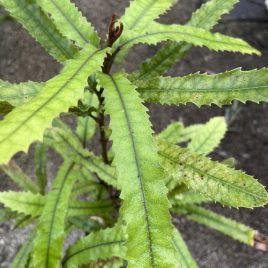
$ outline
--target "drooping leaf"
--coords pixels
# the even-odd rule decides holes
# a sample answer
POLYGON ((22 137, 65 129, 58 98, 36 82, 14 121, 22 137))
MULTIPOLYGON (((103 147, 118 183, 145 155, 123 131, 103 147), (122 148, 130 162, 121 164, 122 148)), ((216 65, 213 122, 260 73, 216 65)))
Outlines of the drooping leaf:
POLYGON ((148 23, 150 23, 168 10, 170 9, 170 8, 177 0, 135 0, 131 1, 129 6, 125 11, 124 15, 122 16, 120 20, 123 24, 125 30, 139 30, 144 31, 148 25, 148 23))
POLYGON ((65 162, 60 168, 56 177, 52 185, 52 189, 49 193, 46 199, 45 205, 38 223, 36 237, 34 243, 33 256, 34 266, 37 267, 42 268, 59 267, 61 258, 63 240, 65 235, 64 229, 65 219, 67 212, 72 186, 77 178, 77 170, 75 164, 72 162, 65 162))
POLYGON ((37 143, 35 146, 34 162, 35 174, 37 179, 37 183, 39 187, 39 192, 42 194, 44 194, 47 180, 47 176, 46 169, 47 165, 46 150, 46 146, 42 143, 37 143))
POLYGON ((238 100, 242 102, 250 101, 258 103, 261 101, 268 101, 267 89, 268 87, 268 68, 261 68, 263 69, 248 71, 241 71, 241 69, 236 69, 215 75, 197 74, 193 74, 183 77, 172 78, 168 77, 157 77, 151 80, 145 81, 139 81, 135 82, 139 92, 144 100, 148 102, 159 102, 162 104, 174 104, 176 105, 189 103, 193 103, 198 106, 215 104, 219 106, 230 104, 233 100, 238 100))
POLYGON ((33 38, 37 41, 46 49, 48 53, 61 63, 62 63, 68 59, 72 59, 77 52, 76 48, 70 44, 70 42, 61 35, 51 20, 37 5, 35 0, 0 0, 0 3, 10 14, 13 17, 31 34, 33 38))
POLYGON ((206 30, 190 26, 180 25, 165 25, 156 23, 152 23, 148 29, 145 33, 137 31, 125 31, 116 43, 115 42, 114 49, 123 51, 133 46, 133 45, 141 43, 153 45, 163 41, 169 40, 177 42, 184 41, 192 44, 198 46, 205 46, 212 50, 219 51, 223 51, 238 52, 246 54, 255 54, 260 55, 260 52, 252 47, 244 41, 240 39, 227 36, 217 33, 212 33, 206 30))
POLYGON ((187 246, 180 233, 175 227, 173 230, 173 233, 172 240, 176 251, 175 255, 177 262, 177 266, 175 267, 182 268, 196 268, 198 267, 196 263, 192 257, 187 246))
POLYGON ((196 131, 189 144, 188 145, 188 149, 199 154, 201 154, 206 155, 210 153, 218 146, 220 142, 223 138, 227 130, 227 124, 224 117, 215 117, 211 119, 204 125, 196 131))
POLYGON ((158 157, 156 147, 153 140, 151 127, 145 107, 142 105, 134 86, 120 72, 109 76, 98 72, 97 77, 100 87, 104 88, 105 106, 106 111, 110 114, 110 125, 112 132, 111 138, 113 142, 113 150, 115 154, 114 162, 118 173, 118 181, 121 188, 121 198, 123 199, 122 216, 127 223, 127 231, 128 239, 126 243, 127 251, 126 257, 129 267, 173 267, 174 260, 173 255, 173 249, 171 241, 171 235, 172 231, 168 209, 169 204, 166 196, 167 190, 162 179, 162 172, 158 163, 158 157))
POLYGON ((256 231, 251 228, 250 227, 238 222, 220 215, 208 210, 197 206, 191 205, 187 205, 181 206, 181 205, 174 208, 175 212, 184 215, 189 219, 203 225, 218 231, 232 238, 248 245, 253 246, 254 244, 254 235, 256 231))
POLYGON ((50 14, 56 26, 63 36, 67 37, 70 40, 74 41, 77 46, 83 48, 85 44, 91 43, 93 45, 97 47, 99 43, 99 39, 96 32, 95 32, 93 27, 79 11, 75 5, 69 0, 37 0, 37 2, 40 6, 46 13, 50 14))
MULTIPOLYGON (((162 46, 152 58, 148 59, 143 63, 140 66, 137 71, 134 72, 133 76, 138 79, 144 79, 152 76, 162 75, 165 71, 169 70, 176 61, 181 61, 187 53, 192 47, 190 44, 183 42, 177 43, 169 41, 164 45, 162 46)), ((202 28, 206 30, 210 30, 217 24, 221 17, 221 16, 230 12, 235 4, 239 2, 239 0, 210 0, 203 4, 200 9, 193 13, 192 17, 187 25, 195 27, 202 28)))
POLYGON ((43 84, 41 83, 28 82, 24 83, 16 84, 10 83, 6 81, 0 80, 0 114, 4 114, 4 115, 9 112, 15 107, 19 106, 29 101, 33 97, 40 92, 43 87, 43 84))
MULTIPOLYGON (((95 130, 96 124, 95 120, 89 116, 85 116, 87 117, 78 117, 77 122, 76 132, 79 138, 83 145, 83 147, 87 147, 86 146, 87 141, 91 139, 94 134, 95 130)), ((86 92, 84 97, 85 105, 87 105, 87 107, 96 107, 98 101, 96 95, 88 92, 86 92)))
POLYGON ((85 168, 85 169, 95 173, 104 181, 110 185, 117 187, 117 180, 114 168, 104 164, 102 160, 96 157, 90 152, 82 147, 80 142, 74 134, 68 129, 53 128, 46 131, 44 138, 44 142, 49 146, 50 146, 59 153, 65 158, 70 159, 85 168))
POLYGON ((76 59, 68 61, 68 62, 62 72, 47 82, 43 90, 29 102, 15 109, 4 118, 4 120, 0 121, 0 149, 1 153, 0 158, 0 163, 6 163, 17 151, 26 151, 32 141, 40 140, 45 129, 50 126, 52 119, 59 115, 62 112, 67 111, 69 107, 76 104, 76 103, 83 95, 84 88, 88 75, 100 69, 107 50, 97 50, 90 45, 87 45, 80 53, 76 59))
POLYGON ((106 228, 108 229, 98 231, 80 239, 74 244, 69 248, 63 261, 63 268, 75 268, 83 264, 86 264, 98 260, 104 260, 110 257, 114 257, 115 256, 123 258, 125 257, 125 249, 123 244, 126 240, 123 227, 106 228))
POLYGON ((208 158, 192 152, 190 150, 171 145, 166 142, 158 140, 159 152, 162 158, 162 164, 167 173, 177 182, 184 183, 193 190, 224 205, 235 207, 243 207, 250 208, 265 205, 268 201, 268 196, 263 186, 250 176, 240 171, 232 169, 223 164, 213 161, 208 158))
POLYGON ((10 165, 1 165, 0 168, 12 181, 22 189, 28 191, 35 193, 36 193, 39 191, 38 187, 31 178, 28 177, 14 161, 12 161, 8 164, 10 165))
POLYGON ((33 245, 33 243, 36 231, 35 230, 30 233, 28 238, 23 244, 13 259, 9 267, 10 268, 25 268, 27 264, 33 245))

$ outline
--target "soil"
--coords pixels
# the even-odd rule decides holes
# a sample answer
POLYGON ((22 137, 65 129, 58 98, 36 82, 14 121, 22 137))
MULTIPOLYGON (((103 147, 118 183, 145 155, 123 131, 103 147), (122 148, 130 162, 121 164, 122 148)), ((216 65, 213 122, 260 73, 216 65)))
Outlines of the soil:
MULTIPOLYGON (((169 74, 175 76, 183 75, 199 71, 214 73, 238 67, 242 67, 246 70, 268 66, 268 13, 262 0, 242 0, 232 13, 224 17, 221 24, 216 27, 216 31, 243 38, 262 52, 262 57, 241 55, 232 53, 216 53, 210 52, 206 49, 194 48, 188 56, 171 70, 169 74)), ((212 157, 219 160, 229 157, 234 157, 237 161, 236 167, 259 179, 264 185, 268 186, 268 104, 258 104, 248 103, 242 106, 242 110, 232 124, 225 138, 212 157)), ((18 82, 30 80, 39 81, 45 81, 59 72, 60 66, 15 22, 6 22, 0 25, 0 78, 14 82, 18 82)), ((245 246, 218 233, 183 219, 178 219, 176 222, 200 267, 209 268, 219 267, 224 268, 266 268, 268 261, 268 254, 245 246)), ((186 125, 205 122, 214 115, 225 115, 225 108, 221 109, 213 106, 199 109, 192 105, 188 105, 180 107, 153 105, 149 105, 151 118, 156 132, 164 128, 170 121, 181 120, 186 125)), ((115 13, 120 16, 127 5, 128 0, 76 0, 75 2, 104 38, 110 15, 115 13)), ((238 210, 223 208, 217 205, 209 205, 211 209, 250 225, 261 232, 268 234, 268 207, 251 210, 242 209, 238 210)), ((0 224, 0 267, 7 267, 19 244, 24 240, 26 235, 25 230, 13 232, 11 223, 0 224)), ((161 21, 167 23, 184 23, 189 17, 191 13, 202 1, 192 0, 181 0, 168 15, 162 16, 161 21)), ((139 62, 155 52, 155 47, 137 46, 126 59, 125 70, 133 70, 139 62)), ((16 160, 23 166, 27 173, 32 174, 32 149, 28 156, 22 154, 16 155, 16 160)), ((4 176, 0 174, 0 190, 15 188, 4 176)), ((59 158, 49 164, 49 176, 53 175, 59 158)))

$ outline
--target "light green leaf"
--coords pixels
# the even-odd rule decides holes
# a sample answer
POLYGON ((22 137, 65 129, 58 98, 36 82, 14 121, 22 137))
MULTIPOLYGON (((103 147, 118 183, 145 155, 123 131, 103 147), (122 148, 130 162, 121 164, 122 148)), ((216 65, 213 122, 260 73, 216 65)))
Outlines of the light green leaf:
POLYGON ((211 200, 203 195, 191 191, 187 191, 187 192, 176 194, 174 194, 170 200, 170 201, 173 207, 174 204, 179 205, 180 205, 199 204, 211 201, 211 200))
POLYGON ((155 144, 152 135, 151 125, 149 121, 146 108, 142 104, 136 91, 134 86, 120 72, 110 76, 98 72, 97 77, 100 87, 104 88, 105 106, 106 111, 110 114, 110 126, 112 130, 111 138, 113 142, 113 150, 115 154, 114 162, 118 173, 118 181, 122 190, 121 197, 123 199, 122 216, 127 223, 127 231, 128 239, 126 243, 127 250, 126 259, 128 262, 128 267, 173 267, 174 262, 173 249, 171 241, 171 235, 172 231, 168 209, 167 190, 162 179, 162 171, 158 163, 158 157, 155 144))
POLYGON ((37 2, 40 6, 46 13, 50 14, 56 26, 62 35, 75 42, 76 45, 83 48, 87 44, 90 42, 93 45, 97 47, 99 43, 99 39, 96 32, 95 32, 93 27, 82 15, 74 4, 69 0, 37 0, 37 2))
POLYGON ((198 124, 192 125, 188 127, 184 127, 181 123, 176 122, 168 125, 158 136, 159 139, 162 139, 170 143, 176 144, 189 141, 194 135, 195 137, 195 133, 199 131, 199 129, 203 127, 203 125, 202 124, 198 124))
POLYGON ((100 69, 107 50, 97 50, 89 44, 82 50, 77 58, 68 62, 62 72, 47 82, 43 90, 29 102, 15 109, 6 116, 4 120, 0 121, 0 149, 1 153, 0 158, 0 163, 6 163, 17 151, 26 151, 29 146, 33 141, 41 139, 45 129, 50 126, 52 119, 59 115, 62 112, 67 111, 70 106, 75 105, 79 99, 83 96, 84 88, 88 75, 100 69))
POLYGON ((171 145, 165 142, 158 140, 159 152, 162 158, 162 164, 167 173, 176 181, 185 183, 188 187, 196 192, 203 194, 204 196, 212 199, 225 205, 235 207, 243 207, 250 208, 265 205, 268 201, 268 196, 263 186, 250 176, 240 171, 232 169, 223 164, 210 160, 210 159, 192 152, 190 150, 171 145))
POLYGON ((154 45, 162 41, 170 40, 177 42, 184 41, 192 44, 198 46, 205 46, 211 50, 220 51, 240 52, 245 54, 255 54, 260 55, 260 52, 252 47, 244 41, 240 39, 230 37, 217 33, 214 34, 206 30, 190 26, 178 25, 165 25, 156 23, 152 23, 148 29, 145 33, 141 33, 138 31, 125 31, 119 39, 114 45, 114 49, 119 49, 122 51, 136 44, 142 43, 147 44, 154 45))
POLYGON ((197 74, 193 74, 183 77, 172 78, 168 77, 157 77, 151 80, 134 82, 137 87, 139 92, 144 100, 148 102, 159 102, 162 104, 173 104, 177 105, 182 104, 193 103, 198 106, 215 104, 219 106, 230 104, 233 100, 238 100, 242 102, 250 101, 258 103, 261 101, 268 101, 268 68, 261 68, 263 69, 248 71, 241 71, 241 69, 236 69, 215 75, 197 74))
POLYGON ((46 146, 42 143, 38 143, 35 145, 34 162, 35 174, 37 179, 37 183, 39 187, 39 192, 42 194, 44 194, 47 180, 47 176, 46 169, 47 165, 46 150, 46 146))
POLYGON ((177 261, 177 266, 175 267, 182 268, 196 268, 198 267, 191 255, 188 248, 179 231, 180 230, 178 230, 174 228, 173 230, 173 234, 172 239, 176 252, 175 256, 177 261))
POLYGON ((123 245, 125 241, 125 236, 123 227, 114 227, 96 232, 84 237, 79 240, 69 248, 63 261, 63 268, 75 268, 83 264, 89 263, 93 261, 104 259, 115 256, 124 258, 125 254, 125 249, 123 245))
POLYGON ((31 251, 33 246, 33 242, 35 235, 35 230, 31 232, 28 238, 23 244, 16 255, 13 259, 9 267, 10 268, 25 268, 27 264, 31 251))
POLYGON ((36 193, 39 191, 38 187, 31 178, 28 177, 13 160, 9 163, 9 165, 1 165, 0 168, 8 177, 22 189, 28 191, 35 193, 36 193))
MULTIPOLYGON (((138 79, 142 79, 147 78, 151 76, 157 76, 163 73, 171 68, 174 63, 179 61, 184 58, 187 53, 193 46, 189 44, 184 42, 177 43, 169 41, 164 45, 163 45, 151 59, 147 59, 144 63, 141 64, 138 70, 134 72, 133 76, 138 79)), ((195 12, 190 20, 187 25, 195 27, 202 28, 206 30, 210 30, 217 24, 221 17, 221 16, 230 12, 235 4, 239 2, 239 0, 211 0, 203 4, 200 9, 195 12)))
POLYGON ((248 245, 253 246, 254 244, 254 236, 256 231, 251 228, 250 227, 220 215, 213 212, 197 206, 189 205, 181 206, 181 205, 174 208, 175 212, 180 214, 184 214, 189 219, 198 223, 218 231, 232 238, 248 245))
POLYGON ((149 23, 158 18, 162 14, 169 10, 171 6, 177 2, 177 0, 132 0, 134 1, 130 1, 130 6, 126 9, 124 14, 121 18, 120 20, 123 24, 125 30, 139 30, 144 31, 144 28, 147 28, 148 24, 149 23))
POLYGON ((40 92, 43 87, 43 84, 41 83, 28 82, 17 84, 13 84, 6 81, 0 80, 0 114, 5 114, 9 112, 15 107, 19 106, 27 102, 40 92))
POLYGON ((0 3, 10 14, 13 17, 31 34, 33 38, 41 44, 47 51, 51 55, 58 61, 62 63, 68 59, 74 58, 74 57, 77 52, 76 48, 70 44, 68 40, 63 37, 58 31, 55 26, 47 15, 43 13, 41 9, 36 5, 36 0, 0 0, 0 3))
POLYGON ((210 153, 218 146, 220 142, 223 138, 224 137, 227 130, 227 125, 224 117, 215 117, 211 119, 208 122, 200 128, 195 133, 192 137, 191 141, 188 145, 188 149, 199 154, 201 154, 206 155, 210 153))
POLYGON ((4 204, 5 206, 13 211, 27 215, 34 217, 38 216, 42 214, 43 208, 45 201, 45 197, 39 194, 35 194, 28 192, 17 192, 10 191, 6 192, 1 192, 0 195, 0 202, 4 204))
POLYGON ((65 218, 67 214, 68 205, 72 187, 77 177, 77 170, 75 164, 72 162, 65 162, 61 167, 52 185, 52 189, 47 196, 44 208, 37 227, 36 237, 34 242, 33 257, 34 265, 35 267, 44 268, 59 267, 61 258, 63 240, 65 235, 64 230, 65 218))
POLYGON ((117 180, 114 169, 108 165, 104 164, 103 161, 95 156, 90 152, 82 147, 80 142, 74 134, 68 129, 53 128, 46 131, 44 138, 44 142, 49 146, 55 150, 60 154, 61 154, 63 158, 70 159, 85 169, 95 173, 104 181, 110 185, 117 187, 117 180))
MULTIPOLYGON (((22 213, 29 216, 36 217, 41 215, 45 204, 48 197, 39 194, 35 194, 28 192, 17 192, 9 191, 7 192, 0 192, 0 202, 4 204, 6 208, 8 208, 15 212, 22 213)), ((112 206, 111 202, 105 201, 86 201, 70 200, 69 202, 67 216, 72 217, 90 215, 104 215, 108 214, 111 210, 112 206)))

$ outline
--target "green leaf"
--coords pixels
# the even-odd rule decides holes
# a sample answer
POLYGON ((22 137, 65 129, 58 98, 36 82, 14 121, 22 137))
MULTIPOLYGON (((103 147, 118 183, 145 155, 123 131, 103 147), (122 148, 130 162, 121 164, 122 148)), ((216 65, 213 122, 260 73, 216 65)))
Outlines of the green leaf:
POLYGON ((0 195, 0 202, 4 204, 5 206, 13 211, 27 215, 34 217, 38 216, 42 214, 43 208, 45 201, 45 197, 39 194, 35 194, 28 192, 17 192, 10 191, 6 192, 1 192, 0 195))
POLYGON ((187 192, 177 194, 175 193, 170 200, 170 201, 173 207, 174 204, 181 205, 198 204, 211 201, 211 200, 203 195, 191 191, 187 191, 187 192))
POLYGON ((40 6, 46 13, 50 14, 56 26, 63 36, 67 37, 70 40, 74 41, 76 45, 83 48, 87 44, 90 42, 93 45, 97 47, 99 43, 99 39, 96 32, 95 32, 93 27, 82 15, 78 10, 76 6, 68 0, 37 0, 37 2, 40 6))
POLYGON ((13 84, 6 81, 0 80, 0 114, 4 114, 4 115, 9 112, 15 107, 19 106, 27 102, 40 92, 43 87, 43 84, 41 83, 28 82, 17 84, 13 84))
POLYGON ((188 127, 184 127, 181 123, 176 122, 168 125, 158 136, 159 139, 162 139, 170 143, 176 144, 189 141, 194 135, 195 137, 195 133, 199 131, 199 129, 203 127, 203 125, 202 124, 198 124, 192 125, 188 127))
POLYGON ((103 161, 95 156, 90 152, 82 147, 80 142, 74 134, 68 129, 53 128, 46 131, 44 138, 44 142, 49 146, 55 150, 60 154, 67 160, 70 159, 75 162, 82 167, 89 171, 94 172, 104 181, 110 185, 117 187, 117 179, 114 168, 111 167, 103 163, 103 161))
POLYGON ((125 31, 119 39, 114 45, 114 49, 118 49, 122 51, 136 44, 142 43, 152 45, 154 45, 162 41, 170 40, 177 42, 184 41, 192 44, 198 46, 205 46, 211 50, 220 51, 224 51, 237 52, 249 54, 255 54, 260 55, 260 52, 252 47, 244 41, 240 39, 230 37, 217 33, 214 34, 206 30, 190 26, 180 25, 166 25, 155 23, 151 23, 148 29, 145 33, 141 33, 138 31, 125 31))
POLYGON ((174 208, 175 212, 184 215, 189 219, 198 223, 206 226, 222 233, 232 238, 248 245, 253 246, 254 244, 254 236, 256 231, 251 228, 250 227, 230 219, 203 208, 191 205, 187 205, 183 206, 179 206, 174 208))
POLYGON ((75 105, 79 99, 83 96, 84 88, 85 87, 88 75, 100 69, 107 50, 97 50, 89 44, 80 53, 76 59, 68 61, 62 72, 47 82, 43 90, 29 102, 15 109, 6 116, 4 120, 0 121, 0 149, 1 153, 0 158, 0 163, 6 163, 17 151, 26 151, 30 144, 36 140, 40 140, 45 129, 50 126, 52 119, 59 115, 62 112, 67 111, 69 107, 75 105))
MULTIPOLYGON (((79 138, 83 145, 83 147, 87 147, 86 146, 87 141, 91 139, 95 132, 96 123, 94 119, 89 116, 85 116, 87 117, 78 117, 77 119, 77 123, 76 132, 79 138)), ((87 107, 96 107, 98 103, 98 101, 96 95, 88 92, 85 92, 85 95, 84 100, 87 107)))
POLYGON ((65 218, 67 214, 68 205, 72 187, 77 177, 77 170, 73 162, 65 162, 61 167, 52 185, 52 189, 47 196, 44 208, 37 227, 36 237, 34 243, 33 256, 34 266, 41 268, 59 267, 61 258, 63 240, 65 235, 64 230, 65 218))
POLYGON ((47 177, 46 170, 47 165, 46 150, 46 146, 42 143, 37 143, 35 146, 34 162, 35 174, 37 179, 37 183, 39 187, 39 192, 42 194, 44 194, 47 181, 47 177))
POLYGON ((6 222, 10 220, 18 217, 18 214, 14 212, 7 208, 0 208, 0 223, 6 222))
POLYGON ((35 193, 36 193, 39 191, 38 186, 34 183, 32 179, 27 176, 14 161, 12 161, 8 164, 10 165, 1 165, 0 168, 8 177, 22 189, 28 191, 35 193))
POLYGON ((123 24, 125 30, 139 30, 144 31, 144 30, 148 25, 148 23, 150 23, 154 20, 158 18, 162 14, 169 10, 171 6, 177 2, 177 0, 132 0, 134 1, 130 1, 130 6, 126 9, 124 14, 121 18, 120 20, 123 24))
POLYGON ((191 189, 202 194, 206 197, 210 198, 225 205, 235 207, 243 207, 250 208, 265 205, 268 201, 268 196, 263 186, 250 176, 240 171, 232 169, 223 164, 210 160, 210 159, 192 152, 190 150, 171 145, 165 142, 158 140, 159 149, 159 153, 162 157, 162 164, 167 173, 173 177, 177 182, 184 183, 191 189))
POLYGON ((63 261, 63 268, 75 268, 83 264, 86 264, 96 260, 105 259, 115 256, 124 258, 125 254, 125 250, 123 246, 125 239, 124 231, 122 227, 114 227, 96 232, 84 237, 79 240, 69 248, 63 261))
POLYGON ((105 201, 94 201, 96 202, 90 201, 83 201, 71 200, 68 209, 68 217, 82 216, 89 215, 98 215, 98 216, 102 215, 106 215, 112 211, 112 206, 111 202, 105 201))
POLYGON ((223 138, 224 137, 227 130, 227 125, 224 117, 215 117, 211 119, 208 122, 197 130, 191 140, 191 141, 188 145, 188 149, 199 154, 201 154, 206 155, 210 153, 218 146, 220 142, 223 138))
POLYGON ((172 239, 174 246, 176 250, 175 256, 177 261, 177 267, 180 268, 196 268, 198 267, 191 255, 191 254, 179 231, 175 227, 173 230, 173 234, 172 239))
MULTIPOLYGON (((142 79, 147 78, 150 76, 157 76, 163 73, 171 68, 174 63, 179 61, 184 58, 187 53, 192 47, 190 44, 183 42, 177 43, 169 41, 159 49, 155 55, 151 59, 147 59, 144 63, 141 64, 138 70, 133 73, 133 76, 138 79, 142 79)), ((239 2, 239 0, 212 0, 203 4, 200 9, 195 12, 190 20, 187 25, 195 27, 202 28, 206 30, 211 30, 217 23, 221 18, 221 16, 230 12, 235 4, 239 2)))
POLYGON ((46 49, 48 53, 61 63, 65 61, 74 57, 77 51, 75 47, 70 44, 68 40, 63 37, 58 31, 55 26, 47 15, 43 13, 41 9, 36 5, 36 0, 0 0, 0 4, 4 6, 4 7, 10 14, 13 17, 31 34, 33 38, 37 41, 46 49))
POLYGON ((9 267, 10 268, 25 268, 27 264, 31 251, 33 246, 33 242, 35 235, 36 232, 34 231, 31 232, 28 238, 23 244, 16 255, 13 259, 9 267))
POLYGON ((215 75, 197 74, 193 74, 183 77, 172 78, 168 77, 157 77, 153 79, 145 81, 136 81, 134 82, 137 87, 139 92, 144 100, 148 102, 159 102, 162 104, 173 104, 177 105, 182 104, 193 103, 198 106, 215 104, 220 107, 229 104, 234 100, 238 100, 244 103, 250 101, 258 103, 261 101, 268 101, 268 69, 263 67, 262 69, 249 71, 241 71, 241 69, 236 69, 215 75))
POLYGON ((110 126, 112 130, 111 138, 113 142, 113 150, 115 154, 114 160, 118 175, 118 181, 121 187, 121 197, 123 200, 122 215, 127 224, 127 229, 128 239, 126 243, 127 251, 126 257, 129 267, 173 267, 174 260, 171 239, 171 232, 172 232, 168 208, 169 204, 166 196, 167 190, 162 179, 162 171, 158 163, 158 157, 156 147, 152 135, 151 125, 149 121, 146 108, 142 104, 136 91, 134 86, 120 72, 109 76, 104 74, 98 73, 97 78, 100 87, 104 88, 105 106, 106 111, 110 114, 110 126))

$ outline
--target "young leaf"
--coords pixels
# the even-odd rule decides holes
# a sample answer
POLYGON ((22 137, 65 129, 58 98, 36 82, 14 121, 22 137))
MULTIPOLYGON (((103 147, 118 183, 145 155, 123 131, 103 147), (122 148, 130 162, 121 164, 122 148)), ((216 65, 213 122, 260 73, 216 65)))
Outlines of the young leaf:
POLYGON ((26 175, 15 162, 12 161, 8 164, 10 165, 1 165, 0 168, 8 177, 22 189, 28 191, 35 193, 36 193, 39 191, 38 187, 33 181, 33 180, 26 175))
POLYGON ((64 229, 65 218, 67 214, 69 199, 71 192, 72 186, 76 179, 77 174, 76 165, 72 162, 66 162, 61 166, 53 183, 51 192, 47 196, 45 205, 37 227, 36 237, 34 243, 33 256, 34 266, 37 267, 42 268, 59 267, 61 258, 62 245, 65 234, 64 229))
POLYGON ((126 30, 139 30, 144 31, 144 28, 147 28, 149 22, 150 23, 156 19, 162 14, 169 10, 171 6, 177 2, 177 0, 134 0, 130 2, 130 6, 126 9, 125 14, 121 17, 120 21, 123 23, 125 31, 126 30))
POLYGON ((186 205, 182 206, 180 205, 174 208, 175 212, 185 215, 188 219, 204 225, 218 231, 232 238, 248 245, 253 246, 254 244, 254 236, 256 231, 251 228, 250 227, 227 218, 223 216, 210 211, 203 208, 192 205, 186 205))
POLYGON ((115 256, 123 258, 125 257, 125 249, 123 245, 125 241, 125 236, 124 231, 122 227, 106 228, 108 229, 98 231, 80 239, 74 244, 69 248, 63 261, 63 268, 75 268, 80 266, 80 265, 89 263, 93 261, 99 260, 103 260, 115 256))
POLYGON ((91 24, 82 15, 78 10, 76 6, 68 0, 36 0, 40 6, 46 13, 50 14, 56 26, 62 35, 75 42, 76 45, 83 48, 87 44, 90 42, 93 45, 97 47, 99 43, 99 39, 91 24))
MULTIPOLYGON (((134 72, 133 76, 138 79, 143 79, 147 78, 151 76, 156 76, 161 74, 170 69, 175 62, 181 60, 187 53, 192 47, 190 44, 183 42, 177 43, 169 41, 164 45, 163 45, 151 59, 147 59, 144 63, 141 64, 138 70, 134 72)), ((239 0, 210 0, 202 5, 200 9, 195 12, 190 20, 187 25, 207 30, 211 30, 217 23, 220 20, 221 16, 230 12, 235 4, 239 2, 239 0)))
POLYGON ((1 153, 0 158, 0 163, 6 163, 17 151, 26 151, 32 141, 40 140, 45 129, 50 126, 52 119, 59 115, 62 112, 66 111, 70 106, 75 105, 78 100, 83 96, 84 89, 88 75, 100 69, 107 50, 97 50, 90 45, 87 45, 80 53, 76 59, 68 61, 68 62, 62 72, 47 82, 43 90, 29 102, 17 108, 7 115, 4 120, 0 121, 0 149, 1 153))
POLYGON ((47 160, 46 155, 46 146, 42 143, 37 143, 35 146, 34 162, 35 174, 37 179, 37 183, 39 187, 39 191, 42 195, 43 194, 45 193, 46 181, 47 178, 46 169, 47 160))
POLYGON ((35 230, 31 232, 28 238, 23 244, 16 255, 13 259, 9 267, 10 268, 25 268, 27 264, 33 245, 33 241, 35 236, 36 231, 35 230))
POLYGON ((260 55, 260 52, 252 47, 244 41, 240 39, 230 37, 217 33, 214 34, 206 30, 190 26, 180 25, 166 25, 155 23, 151 23, 149 29, 145 33, 141 33, 137 31, 128 31, 124 32, 116 44, 114 49, 124 50, 136 44, 143 43, 153 45, 163 41, 169 40, 177 42, 184 41, 192 44, 198 46, 205 46, 211 50, 220 51, 224 51, 237 52, 249 54, 255 54, 260 55))
POLYGON ((197 131, 195 133, 191 140, 191 141, 188 145, 188 149, 199 154, 201 154, 206 155, 210 153, 218 146, 220 142, 223 138, 227 130, 227 125, 224 117, 215 117, 211 119, 197 131))
POLYGON ((172 241, 176 251, 175 255, 177 262, 177 267, 182 268, 197 268, 197 265, 191 255, 187 246, 180 233, 177 229, 174 228, 173 231, 172 241))
POLYGON ((43 87, 43 84, 41 83, 28 82, 24 83, 17 84, 13 84, 6 81, 0 80, 0 114, 5 114, 11 110, 15 107, 19 106, 27 102, 40 92, 43 87), (9 104, 10 108, 6 113, 6 108, 9 104))
POLYGON ((67 160, 70 159, 85 169, 95 173, 104 181, 110 185, 117 187, 117 180, 114 168, 111 167, 103 163, 103 161, 95 156, 89 151, 82 148, 81 144, 75 135, 68 129, 53 128, 46 131, 44 138, 44 142, 49 146, 55 150, 60 154, 67 160))
POLYGON ((225 205, 235 207, 243 207, 250 208, 265 205, 268 201, 268 196, 263 186, 250 176, 240 171, 229 168, 225 165, 211 160, 210 159, 192 152, 190 150, 171 145, 165 142, 158 140, 159 152, 162 158, 162 164, 167 173, 171 175, 176 181, 185 183, 191 189, 208 197, 225 205))
POLYGON ((121 196, 123 200, 122 215, 127 224, 127 229, 128 239, 126 243, 127 249, 126 257, 129 267, 173 267, 174 260, 171 239, 171 232, 172 232, 168 208, 169 204, 166 195, 167 191, 162 178, 162 172, 158 163, 158 157, 146 108, 142 105, 134 86, 120 72, 110 76, 98 72, 97 77, 100 87, 104 88, 105 106, 106 110, 110 115, 110 126, 112 130, 111 138, 113 142, 113 150, 115 154, 115 163, 118 175, 118 181, 122 189, 121 196))
POLYGON ((68 59, 74 58, 74 57, 77 52, 76 48, 69 43, 58 31, 55 26, 47 15, 43 13, 41 9, 36 5, 36 0, 0 0, 0 4, 4 6, 4 7, 10 14, 13 17, 31 34, 33 38, 37 41, 46 49, 48 53, 61 63, 65 62, 68 59))
POLYGON ((268 69, 263 67, 262 69, 249 71, 241 71, 241 69, 236 69, 215 75, 197 74, 193 74, 183 77, 172 78, 168 77, 157 77, 151 80, 134 82, 137 87, 139 92, 144 100, 148 102, 159 102, 162 104, 174 104, 176 105, 189 103, 193 103, 198 106, 215 104, 219 106, 230 104, 233 100, 238 100, 242 102, 251 101, 258 103, 261 101, 268 101, 268 69))
MULTIPOLYGON (((78 117, 77 122, 76 132, 82 144, 85 149, 87 141, 91 139, 94 134, 95 130, 96 122, 94 119, 89 116, 85 116, 87 117, 78 117)), ((84 96, 85 103, 87 106, 88 107, 96 107, 98 101, 96 95, 92 94, 88 92, 85 92, 85 98, 84 96)))

